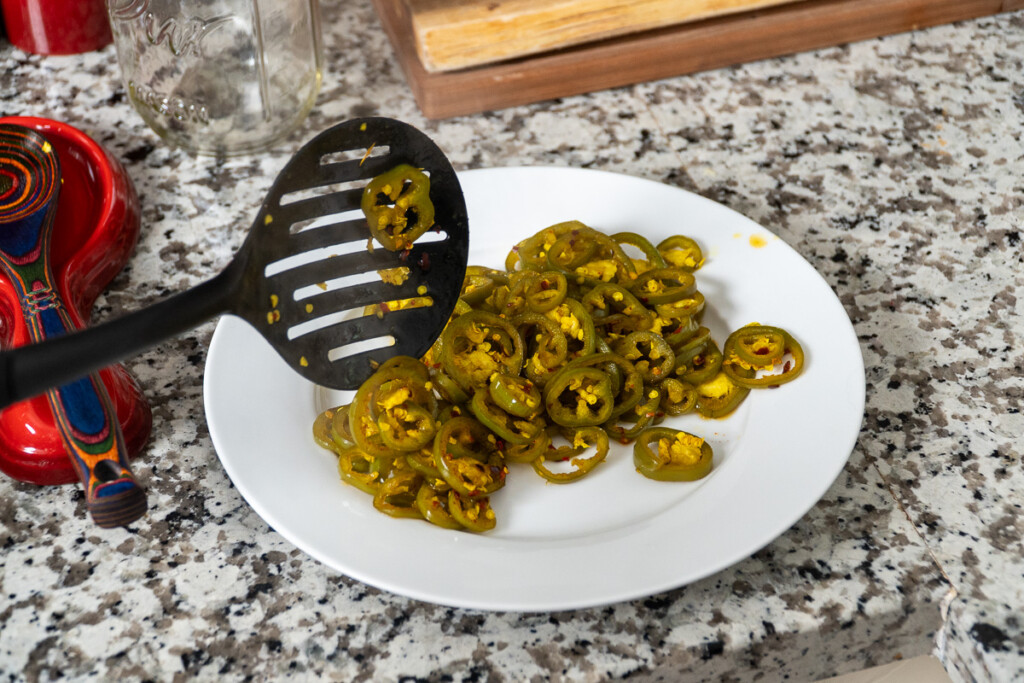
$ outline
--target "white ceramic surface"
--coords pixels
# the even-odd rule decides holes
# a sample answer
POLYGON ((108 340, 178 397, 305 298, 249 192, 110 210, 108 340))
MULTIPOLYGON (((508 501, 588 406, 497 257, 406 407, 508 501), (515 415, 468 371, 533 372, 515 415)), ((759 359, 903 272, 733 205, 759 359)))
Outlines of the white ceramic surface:
POLYGON ((395 593, 445 605, 498 610, 543 611, 600 605, 649 595, 696 581, 751 555, 787 529, 820 499, 846 463, 861 427, 865 393, 864 367, 857 339, 841 303, 811 265, 771 232, 715 202, 657 182, 604 172, 564 168, 498 168, 460 173, 472 230, 470 263, 501 267, 509 248, 517 241, 552 223, 575 218, 608 233, 633 230, 656 242, 672 234, 688 234, 702 244, 708 261, 696 276, 709 304, 703 321, 720 343, 732 329, 753 321, 785 327, 802 343, 808 358, 805 372, 797 381, 774 390, 755 390, 735 414, 718 422, 687 415, 664 424, 702 435, 715 449, 715 470, 697 483, 664 483, 647 480, 632 469, 631 448, 614 444, 606 462, 581 481, 565 486, 546 484, 527 466, 512 465, 507 486, 492 497, 499 524, 493 532, 480 536, 440 529, 419 521, 391 519, 375 511, 368 496, 339 482, 332 454, 312 443, 311 425, 318 411, 347 401, 347 395, 317 387, 290 370, 263 339, 240 320, 227 316, 219 322, 208 354, 204 401, 212 440, 227 473, 247 501, 277 531, 307 553, 346 575, 395 593))

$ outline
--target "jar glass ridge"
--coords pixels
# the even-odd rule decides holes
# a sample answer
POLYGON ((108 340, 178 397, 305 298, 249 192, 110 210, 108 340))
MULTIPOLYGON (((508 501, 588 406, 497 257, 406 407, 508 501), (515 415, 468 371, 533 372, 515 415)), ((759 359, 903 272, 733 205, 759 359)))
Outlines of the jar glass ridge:
POLYGON ((109 0, 107 5, 121 70, 130 101, 149 126, 170 144, 201 154, 229 155, 263 151, 296 129, 310 112, 319 90, 321 78, 321 44, 318 0, 109 0))

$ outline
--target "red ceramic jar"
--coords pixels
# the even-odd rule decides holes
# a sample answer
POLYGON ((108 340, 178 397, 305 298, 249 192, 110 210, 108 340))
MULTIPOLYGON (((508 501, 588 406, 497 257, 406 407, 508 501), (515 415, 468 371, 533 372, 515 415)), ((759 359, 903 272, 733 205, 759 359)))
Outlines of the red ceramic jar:
POLYGON ((113 41, 104 0, 0 0, 6 35, 12 44, 27 52, 50 55, 69 55, 98 50, 113 41))

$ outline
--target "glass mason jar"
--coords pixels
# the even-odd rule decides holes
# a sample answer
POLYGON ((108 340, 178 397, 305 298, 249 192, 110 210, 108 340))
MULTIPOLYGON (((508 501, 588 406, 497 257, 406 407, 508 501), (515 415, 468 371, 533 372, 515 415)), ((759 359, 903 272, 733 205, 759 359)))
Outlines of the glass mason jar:
POLYGON ((130 101, 149 126, 168 143, 198 154, 230 155, 263 151, 299 127, 315 102, 321 79, 321 44, 318 0, 106 0, 122 74, 130 101))

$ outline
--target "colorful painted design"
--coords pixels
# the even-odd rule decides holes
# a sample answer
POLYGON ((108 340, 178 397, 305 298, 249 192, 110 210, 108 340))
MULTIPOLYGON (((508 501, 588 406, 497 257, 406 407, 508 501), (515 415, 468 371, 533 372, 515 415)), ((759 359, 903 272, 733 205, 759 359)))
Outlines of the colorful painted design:
MULTIPOLYGON (((31 340, 36 342, 62 335, 75 327, 58 293, 48 257, 54 217, 60 186, 60 170, 57 155, 43 136, 29 129, 12 125, 0 125, 0 266, 17 291, 31 340)), ((95 521, 101 526, 121 526, 138 518, 146 509, 145 497, 129 470, 121 432, 104 385, 96 374, 47 392, 47 397, 69 456, 85 488, 87 505, 95 521)))

